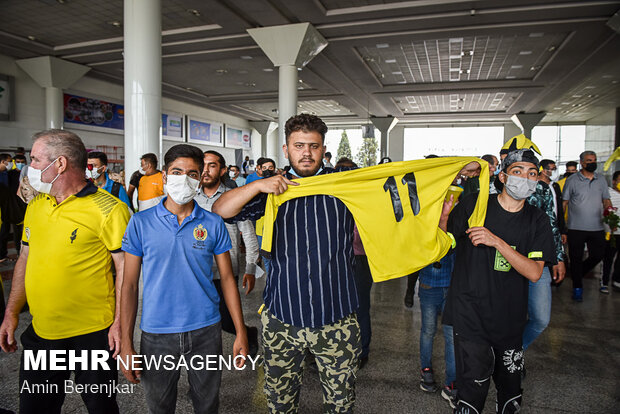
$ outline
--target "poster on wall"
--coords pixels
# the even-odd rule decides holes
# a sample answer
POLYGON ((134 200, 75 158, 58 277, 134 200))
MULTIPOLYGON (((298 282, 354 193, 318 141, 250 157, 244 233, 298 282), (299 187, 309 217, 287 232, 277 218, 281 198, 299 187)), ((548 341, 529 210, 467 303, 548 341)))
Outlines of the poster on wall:
POLYGON ((226 125, 226 147, 232 148, 245 149, 251 149, 251 131, 248 129, 244 129, 232 126, 226 125))
POLYGON ((14 121, 14 79, 12 76, 4 75, 0 75, 0 121, 14 121))
POLYGON ((183 116, 184 115, 170 112, 168 113, 162 113, 162 138, 166 140, 176 141, 181 142, 185 142, 184 135, 183 120, 183 116))
POLYGON ((191 117, 188 116, 188 142, 193 143, 206 145, 219 146, 224 147, 223 138, 223 124, 212 121, 191 117))
POLYGON ((124 109, 123 105, 93 98, 90 98, 64 93, 64 124, 71 124, 72 128, 97 131, 110 133, 123 134, 124 130, 124 109))

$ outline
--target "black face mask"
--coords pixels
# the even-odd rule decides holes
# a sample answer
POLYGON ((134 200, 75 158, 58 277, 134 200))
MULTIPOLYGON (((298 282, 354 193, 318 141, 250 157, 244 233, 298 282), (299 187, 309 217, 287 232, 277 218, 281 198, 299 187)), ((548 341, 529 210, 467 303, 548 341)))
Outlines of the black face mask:
POLYGON ((596 162, 592 162, 590 163, 586 163, 585 168, 583 168, 587 171, 592 173, 596 171, 597 167, 597 163, 596 162))
POLYGON ((271 170, 265 170, 262 172, 263 178, 269 178, 275 175, 275 171, 271 170))
POLYGON ((566 172, 564 175, 565 178, 567 178, 573 174, 575 173, 573 172, 566 172))

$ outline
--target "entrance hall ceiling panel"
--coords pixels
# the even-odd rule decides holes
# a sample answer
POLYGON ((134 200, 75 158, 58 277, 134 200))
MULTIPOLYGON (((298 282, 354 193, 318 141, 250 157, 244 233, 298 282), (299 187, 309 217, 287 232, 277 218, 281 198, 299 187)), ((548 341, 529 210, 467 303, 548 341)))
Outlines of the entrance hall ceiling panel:
MULTIPOLYGON (((354 116, 355 114, 335 100, 306 100, 298 102, 298 113, 308 113, 322 117, 339 117, 354 116)), ((278 112, 278 104, 276 100, 272 102, 240 104, 239 107, 258 113, 262 114, 267 117, 277 118, 278 112)))
POLYGON ((532 79, 550 58, 557 47, 566 37, 568 33, 555 33, 533 32, 526 35, 498 36, 471 36, 446 38, 431 40, 420 40, 404 43, 390 43, 384 42, 373 45, 355 48, 365 63, 382 85, 410 84, 415 83, 437 83, 461 81, 483 81, 505 79, 532 79))
POLYGON ((406 95, 393 98, 394 102, 404 114, 409 114, 438 113, 479 112, 506 112, 521 94, 517 92, 502 92, 501 91, 488 93, 457 93, 430 95, 406 95))

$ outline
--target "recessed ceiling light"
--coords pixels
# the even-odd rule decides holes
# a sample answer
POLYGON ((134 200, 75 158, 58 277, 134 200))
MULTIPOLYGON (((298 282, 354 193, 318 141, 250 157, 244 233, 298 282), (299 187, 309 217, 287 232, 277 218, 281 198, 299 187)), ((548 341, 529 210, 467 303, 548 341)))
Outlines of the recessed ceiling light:
POLYGON ((530 32, 529 37, 533 38, 537 38, 545 36, 543 35, 545 34, 541 32, 539 33, 531 33, 530 32))
POLYGON ((264 68, 263 71, 266 72, 272 72, 275 70, 272 68, 264 68))
POLYGON ((587 86, 583 89, 595 89, 595 86, 587 86))
POLYGON ((552 52, 556 50, 556 47, 554 46, 550 46, 548 49, 549 52, 552 52))
POLYGON ((527 51, 528 50, 524 51, 520 51, 519 54, 522 55, 531 55, 532 53, 532 51, 527 51))
POLYGON ((336 108, 332 110, 335 112, 339 112, 342 110, 338 108, 336 108))
POLYGON ((225 74, 228 72, 226 69, 217 69, 215 72, 220 75, 225 74))
POLYGON ((460 56, 462 57, 467 55, 468 56, 473 56, 474 52, 475 51, 472 50, 468 51, 461 51, 461 52, 460 56))
POLYGON ((188 91, 193 91, 193 88, 189 87, 184 88, 188 91))
POLYGON ((385 63, 396 63, 396 59, 387 59, 386 58, 385 63))
POLYGON ((562 105, 568 105, 571 103, 569 102, 561 102, 562 105))
POLYGON ((117 27, 121 27, 121 25, 122 25, 120 21, 115 20, 113 21, 108 21, 107 23, 110 25, 117 27))
POLYGON ((395 71, 391 73, 394 75, 402 75, 402 72, 400 71, 395 71))
POLYGON ((254 58, 252 56, 244 55, 239 57, 244 60, 250 60, 254 58))
POLYGON ((512 64, 511 69, 519 69, 523 68, 523 65, 513 65, 512 64))
POLYGON ((303 83, 303 80, 301 79, 298 80, 299 83, 303 83))
POLYGON ((31 35, 27 36, 27 39, 31 41, 35 41, 36 39, 36 37, 31 35))
POLYGON ((297 68, 298 71, 302 71, 302 68, 300 67, 297 68))
POLYGON ((250 87, 256 87, 256 84, 252 82, 247 82, 249 83, 245 83, 245 86, 250 87))
POLYGON ((516 79, 516 76, 510 75, 505 77, 507 79, 516 79))
POLYGON ((389 44, 387 43, 379 43, 381 44, 376 44, 376 47, 379 48, 388 48, 389 46, 389 44))
POLYGON ((459 72, 462 74, 469 74, 470 72, 470 70, 468 69, 464 70, 466 69, 464 69, 459 72))
POLYGON ((201 15, 200 11, 196 9, 187 9, 186 11, 191 14, 197 17, 201 15))
POLYGON ((555 107, 552 109, 556 110, 560 110, 563 108, 559 107, 555 107))
POLYGON ((541 66, 539 65, 537 66, 533 66, 529 69, 532 71, 536 71, 540 70, 541 66))

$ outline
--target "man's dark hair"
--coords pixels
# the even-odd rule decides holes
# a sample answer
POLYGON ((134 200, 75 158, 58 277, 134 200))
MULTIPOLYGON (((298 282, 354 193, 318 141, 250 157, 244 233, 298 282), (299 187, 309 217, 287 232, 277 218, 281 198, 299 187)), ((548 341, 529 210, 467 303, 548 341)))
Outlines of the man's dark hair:
POLYGON ((229 165, 229 169, 233 168, 237 168, 237 170, 240 170, 240 167, 236 165, 229 165))
POLYGON ((615 171, 612 177, 612 178, 614 181, 617 180, 620 175, 620 170, 616 171, 615 171))
POLYGON ((204 166, 204 155, 202 151, 197 147, 192 145, 184 144, 177 144, 170 148, 166 153, 164 157, 164 169, 167 171, 170 164, 179 158, 190 158, 196 162, 199 166, 199 172, 202 173, 204 166))
POLYGON ((316 132, 320 134, 322 138, 322 142, 324 143, 326 132, 327 134, 328 129, 325 123, 317 116, 304 113, 292 117, 288 119, 285 125, 285 134, 287 143, 290 135, 294 132, 301 131, 307 133, 312 132, 316 132))
POLYGON ((13 158, 15 161, 20 160, 26 161, 26 156, 23 154, 16 153, 14 157, 13 158))
POLYGON ((259 165, 261 166, 267 163, 272 163, 274 167, 274 169, 276 168, 276 164, 274 160, 270 158, 263 158, 263 162, 259 165))
POLYGON ((490 164, 493 163, 496 158, 494 155, 490 154, 486 154, 479 158, 486 161, 490 164))
POLYGON ((10 154, 6 153, 1 153, 0 156, 0 162, 5 161, 10 161, 12 158, 10 154))
POLYGON ((226 163, 224 158, 223 155, 216 151, 212 150, 209 150, 204 152, 204 155, 210 154, 215 156, 218 157, 218 162, 220 166, 220 169, 225 168, 226 168, 226 163))
POLYGON ((549 168, 551 164, 556 164, 556 162, 552 160, 548 159, 544 159, 540 161, 540 166, 541 166, 543 170, 549 168))
POLYGON ((145 153, 140 159, 150 164, 155 168, 157 168, 158 163, 157 156, 153 153, 145 153))
POLYGON ((425 155, 425 159, 439 158, 439 156, 435 154, 430 154, 426 156, 425 155))
POLYGON ((25 148, 20 146, 21 147, 17 147, 16 154, 20 154, 24 155, 25 153, 25 148))
POLYGON ((350 159, 346 157, 341 157, 337 162, 335 165, 335 168, 344 167, 350 167, 357 168, 357 164, 350 159))
POLYGON ((263 157, 259 157, 256 162, 256 166, 260 166, 264 163, 266 158, 263 157))
POLYGON ((103 152, 97 151, 92 151, 87 154, 87 158, 90 159, 99 159, 103 165, 107 165, 108 163, 108 159, 107 155, 103 152))
POLYGON ((332 157, 332 156, 331 152, 325 152, 325 158, 331 159, 332 157))
POLYGON ((573 167, 577 168, 578 163, 575 161, 570 161, 566 163, 566 167, 573 167))

